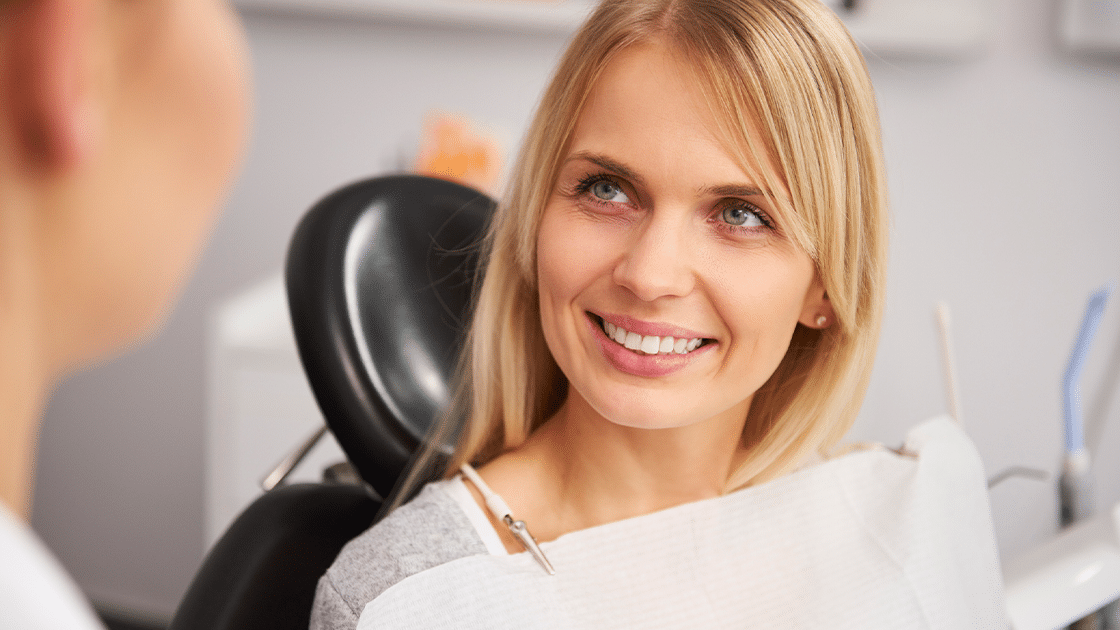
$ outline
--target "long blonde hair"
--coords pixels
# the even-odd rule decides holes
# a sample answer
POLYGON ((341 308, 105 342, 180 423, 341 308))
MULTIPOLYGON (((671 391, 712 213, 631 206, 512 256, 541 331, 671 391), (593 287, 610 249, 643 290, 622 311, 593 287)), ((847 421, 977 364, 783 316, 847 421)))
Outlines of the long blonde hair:
POLYGON ((447 417, 464 421, 449 471, 466 462, 482 464, 523 443, 562 404, 568 384, 546 347, 540 323, 535 259, 537 232, 583 104, 605 66, 626 47, 656 39, 692 60, 730 151, 747 172, 761 177, 769 191, 790 191, 772 199, 787 220, 786 231, 813 259, 837 320, 823 332, 797 325, 787 353, 775 372, 754 397, 742 437, 751 454, 727 481, 726 491, 781 476, 809 454, 833 446, 850 427, 863 400, 879 335, 885 280, 887 205, 876 104, 863 58, 840 21, 816 0, 605 0, 579 29, 561 60, 528 131, 507 192, 495 216, 484 249, 488 259, 464 353, 457 399, 447 417), (752 167, 769 161, 777 165, 778 174, 752 167), (751 128, 761 129, 761 139, 748 134, 751 128))

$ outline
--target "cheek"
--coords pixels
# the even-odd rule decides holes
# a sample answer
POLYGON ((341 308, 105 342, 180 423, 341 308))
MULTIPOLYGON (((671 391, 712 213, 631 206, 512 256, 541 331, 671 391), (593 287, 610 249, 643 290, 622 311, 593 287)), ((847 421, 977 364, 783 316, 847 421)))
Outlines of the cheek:
POLYGON ((155 104, 165 115, 162 125, 175 127, 179 150, 170 158, 179 161, 182 174, 178 182, 194 206, 193 211, 200 223, 208 224, 231 179, 244 147, 249 117, 249 101, 247 89, 247 60, 244 38, 240 26, 224 3, 207 0, 197 0, 193 2, 177 2, 179 17, 174 37, 162 77, 153 81, 166 81, 162 91, 153 90, 151 94, 164 94, 164 101, 155 104), (185 190, 195 190, 190 196, 185 190))
POLYGON ((749 265, 722 265, 723 272, 719 274, 718 289, 713 292, 723 319, 731 330, 733 343, 751 345, 754 354, 760 353, 771 358, 774 368, 785 353, 799 318, 813 278, 813 266, 806 255, 769 255, 763 260, 755 260, 749 265))
POLYGON ((538 275, 542 294, 571 297, 583 290, 609 272, 609 262, 612 245, 603 230, 579 216, 577 211, 550 205, 545 212, 538 235, 537 247, 538 275))
POLYGON ((60 252, 60 267, 75 269, 68 283, 76 288, 74 318, 104 340, 97 351, 140 334, 159 322, 184 282, 219 211, 243 147, 248 115, 244 42, 240 29, 225 4, 208 0, 130 3, 116 26, 121 60, 105 89, 107 94, 100 148, 74 189, 87 192, 74 206, 83 210, 68 229, 70 241, 60 252))
POLYGON ((612 245, 601 229, 580 216, 576 211, 550 204, 543 217, 537 240, 537 267, 541 320, 546 340, 556 356, 562 333, 575 334, 575 327, 584 325, 581 308, 591 306, 580 301, 610 279, 612 245))
POLYGON ((537 263, 538 285, 542 323, 546 339, 550 347, 554 349, 558 312, 573 295, 580 281, 578 271, 580 267, 572 253, 575 248, 568 246, 572 240, 563 222, 559 218, 556 211, 551 206, 545 210, 537 240, 537 263))
POLYGON ((248 121, 247 60, 243 32, 227 6, 213 0, 194 0, 190 2, 154 3, 131 44, 138 59, 122 78, 124 127, 130 142, 147 153, 147 174, 163 195, 152 200, 167 207, 166 216, 189 234, 205 227, 213 217, 243 151, 248 121))
POLYGON ((147 63, 137 64, 126 88, 133 96, 130 127, 133 155, 144 155, 143 162, 134 166, 147 174, 146 199, 142 212, 149 215, 144 224, 150 239, 162 242, 161 251, 151 252, 153 261, 162 262, 171 285, 181 278, 189 267, 219 211, 243 151, 248 122, 247 61, 243 31, 226 4, 213 0, 164 3, 163 13, 152 17, 152 25, 142 38, 148 42, 147 63))

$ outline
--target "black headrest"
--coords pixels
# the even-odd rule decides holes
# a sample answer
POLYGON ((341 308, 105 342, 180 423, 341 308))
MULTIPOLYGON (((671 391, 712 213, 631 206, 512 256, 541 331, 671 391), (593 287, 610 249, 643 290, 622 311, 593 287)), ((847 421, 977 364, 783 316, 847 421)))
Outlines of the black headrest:
POLYGON ((318 202, 301 220, 288 250, 286 280, 291 317, 301 360, 327 424, 362 477, 383 497, 388 496, 423 437, 450 401, 452 382, 463 338, 477 265, 477 250, 495 203, 483 194, 458 184, 426 177, 402 175, 370 179, 347 185, 318 202))

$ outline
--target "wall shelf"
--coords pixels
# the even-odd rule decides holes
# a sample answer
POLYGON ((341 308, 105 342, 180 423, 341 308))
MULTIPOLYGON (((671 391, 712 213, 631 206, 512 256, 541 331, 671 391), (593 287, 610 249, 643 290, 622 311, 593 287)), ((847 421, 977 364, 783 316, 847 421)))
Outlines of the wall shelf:
POLYGON ((292 13, 412 23, 433 26, 483 28, 568 34, 573 33, 595 4, 589 0, 236 0, 236 5, 244 9, 281 11, 292 13))
MULTIPOLYGON (((237 6, 249 10, 266 10, 450 27, 482 28, 567 34, 572 33, 594 6, 594 0, 237 0, 237 6)), ((826 0, 826 4, 834 8, 844 19, 857 41, 873 54, 948 58, 970 56, 983 49, 991 29, 990 0, 857 0, 852 9, 846 9, 844 0, 826 0)))
POLYGON ((826 0, 825 4, 831 6, 844 20, 854 38, 866 49, 877 55, 953 58, 971 56, 983 50, 991 31, 991 0, 856 0, 853 9, 845 9, 843 0, 826 0))
POLYGON ((1113 55, 1120 54, 1120 0, 1063 0, 1059 17, 1059 32, 1062 42, 1068 49, 1078 52, 1113 55))

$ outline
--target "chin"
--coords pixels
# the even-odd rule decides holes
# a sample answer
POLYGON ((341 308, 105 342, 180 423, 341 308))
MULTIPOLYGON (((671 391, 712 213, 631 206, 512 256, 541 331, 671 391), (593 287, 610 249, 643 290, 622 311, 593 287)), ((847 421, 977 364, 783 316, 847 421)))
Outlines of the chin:
POLYGON ((639 429, 666 429, 682 427, 693 423, 703 415, 699 412, 690 410, 682 410, 679 405, 675 405, 677 412, 667 413, 665 408, 673 408, 674 404, 658 400, 656 396, 638 394, 630 397, 616 394, 603 397, 611 403, 599 405, 592 404, 601 417, 615 425, 639 429))
POLYGON ((177 293, 174 287, 163 284, 142 290, 138 287, 128 291, 105 291, 113 294, 113 298, 99 301, 98 307, 87 311, 80 325, 86 343, 75 345, 68 362, 69 369, 84 369, 127 353, 148 342, 159 334, 171 313, 177 293))
POLYGON ((674 422, 663 417, 630 417, 607 419, 613 424, 623 427, 647 430, 656 430, 680 428, 689 424, 687 421, 682 421, 674 422))

